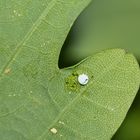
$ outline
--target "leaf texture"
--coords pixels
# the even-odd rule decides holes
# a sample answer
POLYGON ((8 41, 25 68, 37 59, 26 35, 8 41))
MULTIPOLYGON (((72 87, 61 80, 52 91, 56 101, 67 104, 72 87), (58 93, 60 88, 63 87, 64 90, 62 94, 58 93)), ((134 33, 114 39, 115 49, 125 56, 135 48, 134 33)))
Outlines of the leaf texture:
POLYGON ((65 69, 58 69, 58 60, 60 51, 63 43, 72 24, 81 11, 87 6, 90 0, 73 0, 69 1, 57 0, 22 0, 5 1, 1 0, 0 11, 0 139, 3 140, 84 140, 109 140, 118 128, 123 120, 134 98, 139 87, 140 79, 139 65, 132 54, 126 54, 124 50, 118 49, 110 50, 99 53, 86 59, 75 66, 65 69), (77 80, 78 74, 86 73, 89 77, 89 83, 85 86, 80 85, 77 80))

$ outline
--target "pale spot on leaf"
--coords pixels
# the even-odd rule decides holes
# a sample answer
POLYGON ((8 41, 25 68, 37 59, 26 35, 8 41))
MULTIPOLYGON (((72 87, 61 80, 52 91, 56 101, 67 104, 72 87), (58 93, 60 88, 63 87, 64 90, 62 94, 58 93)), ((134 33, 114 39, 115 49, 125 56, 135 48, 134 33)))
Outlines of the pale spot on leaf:
POLYGON ((50 131, 54 134, 58 133, 57 132, 57 129, 55 128, 51 128, 50 131))
POLYGON ((61 121, 59 121, 59 124, 63 124, 64 126, 65 123, 61 121))
POLYGON ((5 68, 4 74, 9 74, 11 71, 10 67, 9 69, 8 67, 6 70, 5 68))

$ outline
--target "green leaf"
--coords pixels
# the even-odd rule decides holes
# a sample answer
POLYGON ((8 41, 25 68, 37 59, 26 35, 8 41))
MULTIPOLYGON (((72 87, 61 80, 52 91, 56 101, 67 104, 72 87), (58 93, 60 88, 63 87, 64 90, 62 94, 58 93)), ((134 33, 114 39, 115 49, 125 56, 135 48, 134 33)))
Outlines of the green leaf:
POLYGON ((0 140, 57 140, 61 139, 64 140, 91 140, 95 139, 102 140, 109 140, 118 128, 123 120, 134 98, 139 87, 140 79, 140 73, 139 66, 133 55, 126 54, 124 50, 117 49, 105 51, 88 58, 73 67, 65 69, 58 69, 58 60, 61 47, 73 22, 78 15, 84 8, 88 4, 90 0, 72 0, 68 2, 67 1, 45 0, 38 1, 36 0, 30 0, 20 1, 15 0, 11 1, 1 1, 0 14, 0 72, 1 70, 0 79, 0 140), (88 85, 82 86, 77 82, 78 75, 83 73, 87 74, 89 78, 88 85))
POLYGON ((67 69, 62 70, 62 77, 60 74, 56 77, 52 79, 49 88, 49 90, 52 96, 51 96, 55 101, 61 110, 63 109, 62 113, 57 118, 54 122, 55 122, 51 127, 57 128, 61 134, 65 135, 65 130, 68 133, 73 133, 70 135, 77 139, 88 139, 95 140, 93 139, 102 140, 109 140, 119 127, 124 119, 129 108, 136 94, 139 87, 140 79, 140 73, 139 66, 134 56, 125 52, 124 50, 120 49, 113 49, 111 50, 104 51, 86 59, 77 65, 67 69), (77 84, 77 77, 74 82, 73 77, 70 84, 69 84, 67 79, 72 76, 81 75, 79 74, 85 73, 89 76, 90 82, 85 86, 81 86, 77 84), (59 120, 65 123, 65 125, 60 125, 59 120), (69 90, 69 94, 62 91, 66 88, 67 93, 69 90), (58 93, 61 93, 64 98, 63 100, 58 93), (63 83, 64 79, 66 79, 66 86, 63 83), (71 85, 69 89, 67 85, 71 85), (56 87, 52 86, 56 84, 56 87), (61 87, 61 89, 58 88, 61 87))

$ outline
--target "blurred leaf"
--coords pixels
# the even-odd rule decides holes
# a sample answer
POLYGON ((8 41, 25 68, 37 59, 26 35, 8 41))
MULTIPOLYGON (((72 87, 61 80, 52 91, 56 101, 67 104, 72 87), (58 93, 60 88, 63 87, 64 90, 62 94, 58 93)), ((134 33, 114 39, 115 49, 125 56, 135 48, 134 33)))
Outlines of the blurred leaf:
POLYGON ((129 52, 132 52, 140 61, 140 38, 139 40, 140 34, 140 1, 138 0, 114 0, 116 1, 108 0, 93 0, 91 4, 81 15, 76 22, 68 38, 71 41, 67 41, 64 47, 64 51, 62 55, 61 61, 61 65, 67 66, 70 63, 76 62, 94 53, 110 48, 122 48, 129 52))
POLYGON ((140 97, 140 93, 139 91, 128 113, 126 118, 125 119, 125 120, 115 135, 114 134, 113 140, 139 140, 140 138, 140 128, 139 130, 140 126, 140 101, 139 103, 140 97))

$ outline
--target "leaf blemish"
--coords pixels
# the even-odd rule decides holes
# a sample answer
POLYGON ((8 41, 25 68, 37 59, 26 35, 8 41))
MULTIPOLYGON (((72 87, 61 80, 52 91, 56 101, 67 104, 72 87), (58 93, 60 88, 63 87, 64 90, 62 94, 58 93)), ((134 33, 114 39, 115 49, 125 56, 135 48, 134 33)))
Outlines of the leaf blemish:
POLYGON ((78 74, 76 73, 72 73, 72 75, 70 75, 67 77, 65 81, 66 87, 68 90, 78 92, 80 88, 79 84, 77 80, 78 74))
POLYGON ((57 123, 64 125, 65 123, 61 121, 60 121, 57 123))
POLYGON ((56 128, 51 128, 50 131, 54 134, 56 134, 58 132, 56 128))
POLYGON ((6 70, 5 68, 4 74, 9 74, 11 71, 10 67, 9 69, 8 67, 6 70))
POLYGON ((14 15, 20 17, 22 15, 16 11, 18 10, 13 10, 14 15))

